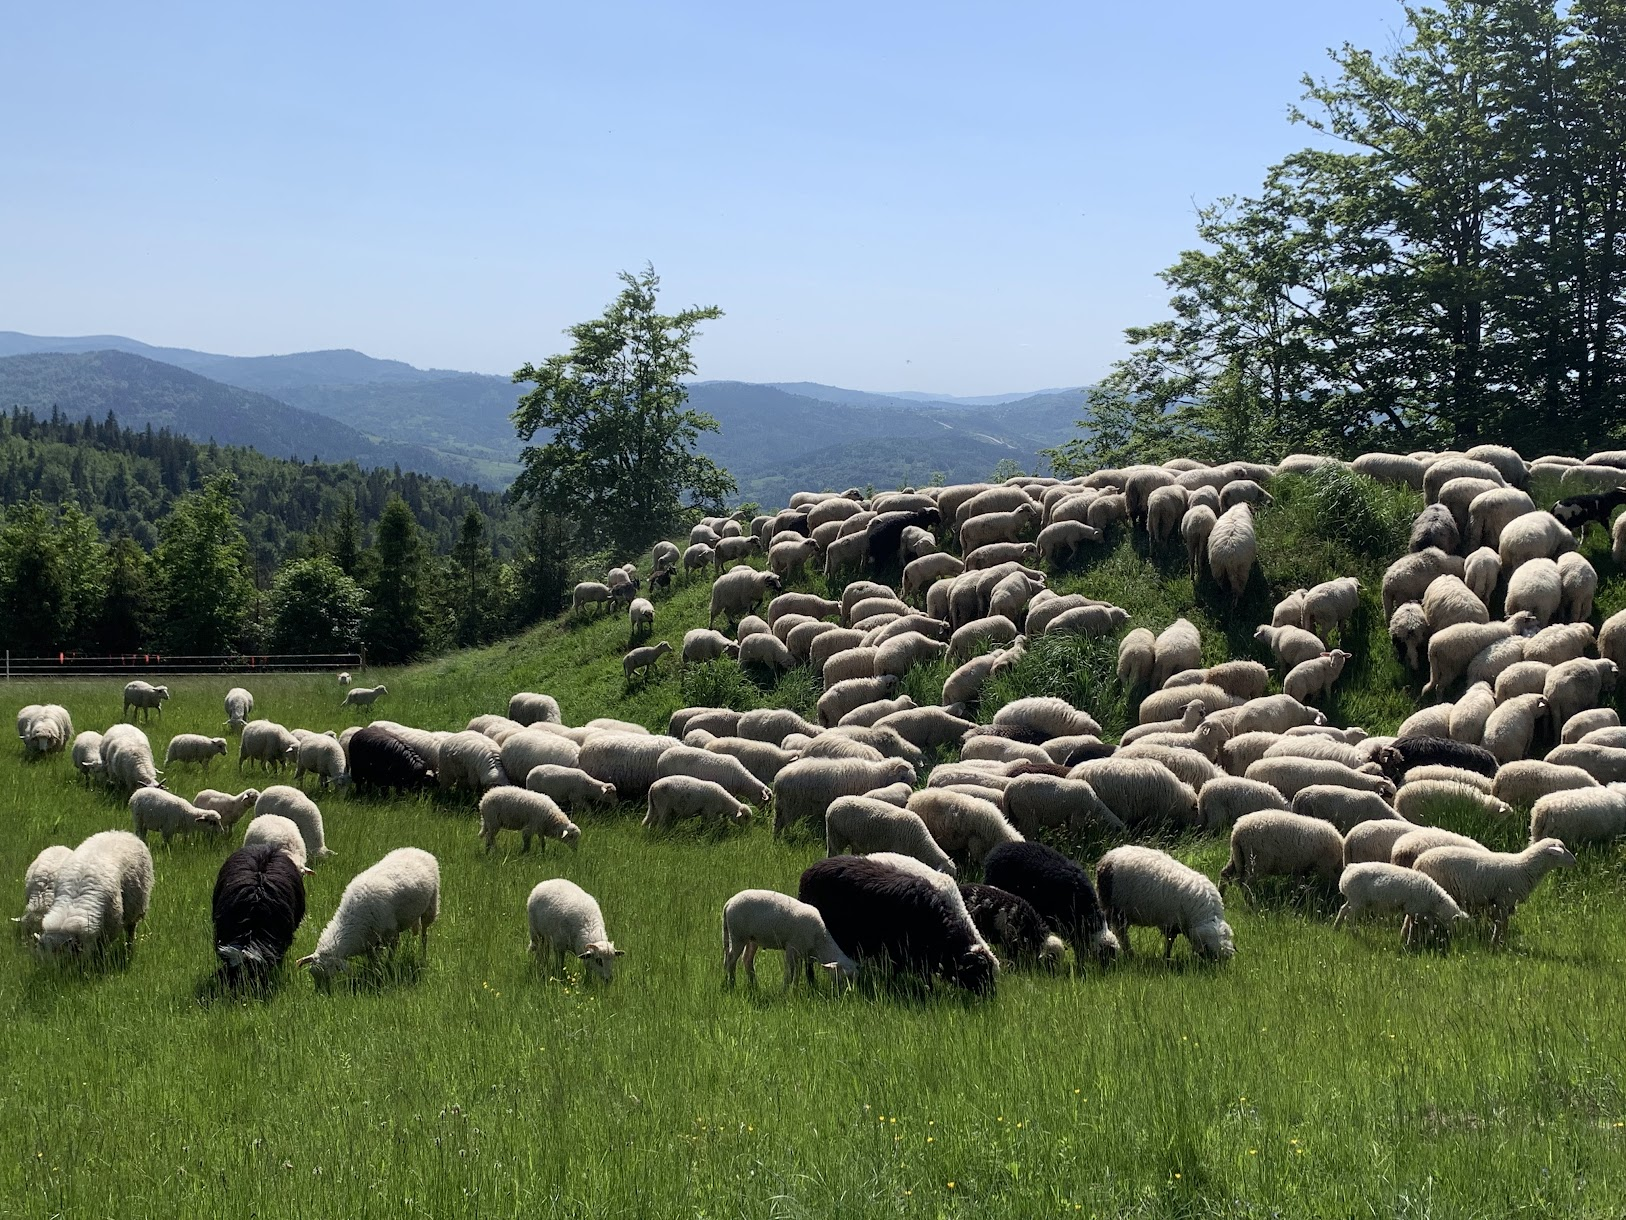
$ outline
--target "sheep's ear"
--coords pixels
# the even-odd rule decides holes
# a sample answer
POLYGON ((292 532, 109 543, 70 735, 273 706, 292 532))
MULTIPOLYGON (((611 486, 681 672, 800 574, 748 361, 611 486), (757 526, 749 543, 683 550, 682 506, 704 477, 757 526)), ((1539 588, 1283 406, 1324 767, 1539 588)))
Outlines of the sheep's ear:
POLYGON ((578 953, 578 959, 583 960, 589 959, 592 955, 590 951, 583 951, 578 953))
POLYGON ((295 963, 297 967, 309 969, 315 961, 315 954, 300 957, 295 963))

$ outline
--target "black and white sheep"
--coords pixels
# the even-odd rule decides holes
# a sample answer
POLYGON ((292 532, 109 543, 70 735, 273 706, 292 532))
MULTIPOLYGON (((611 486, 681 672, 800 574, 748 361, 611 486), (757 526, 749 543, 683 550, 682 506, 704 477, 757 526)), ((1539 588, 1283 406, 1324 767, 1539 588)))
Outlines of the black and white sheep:
POLYGON ((1082 866, 1049 846, 1034 842, 1006 843, 992 850, 985 863, 985 883, 1021 897, 1035 908, 1056 933, 1071 944, 1079 961, 1088 957, 1105 963, 1116 958, 1122 946, 1109 927, 1090 875, 1082 866))

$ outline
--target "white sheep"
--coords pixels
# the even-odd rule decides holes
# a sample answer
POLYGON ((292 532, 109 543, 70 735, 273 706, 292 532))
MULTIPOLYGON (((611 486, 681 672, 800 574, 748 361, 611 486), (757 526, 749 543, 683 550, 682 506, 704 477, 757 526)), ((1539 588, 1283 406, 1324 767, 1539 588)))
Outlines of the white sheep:
POLYGON ((298 826, 290 820, 279 815, 266 815, 253 818, 244 834, 243 847, 261 843, 269 844, 287 855, 303 874, 309 875, 313 871, 308 867, 305 843, 298 826))
POLYGON ((1129 952, 1128 928, 1133 925, 1158 928, 1165 937, 1165 959, 1170 958, 1176 937, 1183 934, 1198 956, 1226 961, 1235 953, 1232 929, 1225 920, 1223 900, 1217 887, 1205 876, 1158 849, 1130 845, 1114 848, 1101 857, 1096 867, 1096 883, 1109 928, 1113 930, 1125 952, 1129 952))
POLYGON ((1483 738, 1486 723, 1497 705, 1497 695, 1488 682, 1475 682, 1464 694, 1460 700, 1449 706, 1448 725, 1448 736, 1453 740, 1472 745, 1479 745, 1483 738))
POLYGON ((721 658, 737 659, 740 654, 740 645, 717 631, 704 628, 696 628, 686 632, 681 646, 680 657, 685 664, 697 664, 721 658))
POLYGON ((444 789, 466 788, 480 794, 489 788, 510 783, 510 778, 503 766, 500 747, 488 737, 476 731, 465 730, 450 734, 439 743, 435 770, 438 783, 444 789))
POLYGON ((73 856, 73 849, 60 845, 44 848, 30 864, 25 874, 24 883, 25 906, 23 915, 14 919, 22 936, 31 939, 40 932, 44 917, 54 903, 56 880, 63 867, 73 856))
POLYGON ((1127 633, 1120 642, 1118 657, 1118 677, 1125 691, 1130 691, 1151 683, 1156 663, 1156 638, 1148 628, 1137 628, 1127 633))
POLYGON ((1343 837, 1332 823, 1287 812, 1266 810, 1243 815, 1232 828, 1229 860, 1220 873, 1221 888, 1234 879, 1243 885, 1262 876, 1315 877, 1329 885, 1335 884, 1342 870, 1343 837))
POLYGON ((1341 674, 1352 654, 1340 649, 1336 649, 1319 657, 1295 665, 1285 677, 1283 687, 1285 693, 1305 704, 1309 704, 1320 698, 1330 694, 1334 683, 1341 674))
POLYGON ((71 751, 72 763, 78 773, 88 781, 92 776, 100 777, 104 771, 104 762, 102 756, 103 734, 88 730, 78 733, 73 740, 71 751))
POLYGON ((1375 793, 1384 798, 1394 797, 1396 787, 1387 777, 1350 768, 1333 760, 1294 756, 1266 757, 1252 764, 1245 770, 1244 777, 1271 784, 1290 801, 1301 789, 1316 785, 1331 785, 1375 793))
POLYGON ((1473 838, 1438 827, 1426 826, 1410 830, 1395 840, 1391 848, 1390 862, 1401 867, 1409 867, 1425 852, 1441 846, 1452 846, 1472 850, 1489 851, 1486 847, 1473 838))
POLYGON ((1464 570, 1462 578, 1469 589, 1482 603, 1488 604, 1490 597, 1500 580, 1501 572, 1501 562, 1496 551, 1488 546, 1479 548, 1468 555, 1464 562, 1464 570))
POLYGON ((1528 561, 1536 559, 1554 559, 1557 555, 1576 549, 1573 533, 1550 512, 1536 511, 1524 514, 1514 519, 1504 527, 1498 543, 1498 555, 1503 573, 1510 574, 1528 561))
POLYGON ((348 671, 340 671, 337 675, 337 682, 340 687, 347 687, 351 685, 352 677, 348 671))
POLYGON ((712 586, 708 627, 712 625, 720 612, 726 619, 733 620, 755 609, 770 592, 777 592, 781 586, 780 578, 774 574, 742 566, 730 570, 717 577, 712 586))
POLYGON ((857 964, 834 943, 817 908, 782 893, 754 888, 736 893, 723 908, 724 975, 730 987, 735 981, 737 964, 743 955, 748 981, 755 987, 755 955, 760 949, 784 951, 784 987, 787 991, 805 964, 810 974, 815 964, 844 979, 857 973, 857 964))
POLYGON ((648 789, 646 814, 641 824, 647 829, 666 829, 677 821, 692 818, 704 818, 737 825, 748 824, 752 811, 750 806, 739 800, 720 784, 685 774, 674 774, 660 777, 648 789))
POLYGON ((979 513, 964 520, 959 529, 962 552, 968 554, 985 545, 998 542, 1020 543, 1023 534, 1037 527, 1040 517, 1040 508, 1030 500, 1008 511, 979 513))
POLYGON ((1580 743, 1558 746, 1547 754, 1546 761, 1562 766, 1579 767, 1601 783, 1626 781, 1626 748, 1580 743))
POLYGON ((1395 843, 1407 834, 1417 829, 1414 824, 1395 818, 1387 820, 1365 821, 1353 827, 1345 834, 1343 859, 1346 870, 1351 864, 1371 862, 1390 863, 1395 843))
POLYGON ((1207 555, 1209 566, 1217 585, 1231 593, 1233 605, 1239 605, 1257 556, 1257 542, 1251 506, 1244 502, 1227 509, 1217 520, 1208 538, 1207 555))
POLYGON ((1524 758, 1538 727, 1547 719, 1549 703, 1540 693, 1515 696, 1502 703, 1491 713, 1486 722, 1481 745, 1492 753, 1499 765, 1524 758))
POLYGON ((1574 867, 1576 860, 1572 852, 1556 837, 1537 840, 1519 853, 1502 853, 1447 846, 1434 848, 1419 855, 1411 867, 1437 882, 1463 910, 1470 914, 1489 913, 1493 921, 1492 944, 1505 938, 1507 924, 1518 904, 1527 899, 1541 879, 1555 867, 1574 867))
POLYGON ((558 701, 549 695, 531 692, 519 692, 510 697, 508 705, 508 717, 523 726, 529 726, 541 723, 559 724, 562 719, 558 701))
POLYGON ((1292 812, 1301 816, 1316 818, 1332 823, 1344 834, 1363 822, 1399 820, 1394 810, 1379 793, 1360 791, 1335 785, 1312 785, 1299 790, 1292 799, 1292 812))
POLYGON ((254 808, 259 796, 259 790, 249 787, 236 795, 212 789, 201 790, 193 798, 191 803, 199 809, 212 810, 220 815, 222 828, 229 831, 250 809, 254 808))
POLYGON ((1153 687, 1160 687, 1175 673, 1200 666, 1202 645, 1199 630, 1186 618, 1178 618, 1156 636, 1154 648, 1154 662, 1150 680, 1153 687))
POLYGON ((941 697, 943 706, 968 705, 976 702, 980 697, 983 686, 997 674, 1015 666, 1025 654, 1025 637, 1018 636, 1011 646, 1001 651, 984 654, 969 661, 956 668, 945 681, 941 697))
POLYGON ((992 801, 942 788, 929 788, 915 792, 910 798, 907 808, 921 818, 935 843, 951 856, 974 867, 980 867, 988 852, 1001 843, 1022 841, 1023 837, 1006 819, 998 804, 992 801))
POLYGON ((751 772, 743 762, 727 753, 683 745, 669 747, 660 756, 656 765, 656 777, 687 775, 719 785, 741 801, 766 805, 772 794, 770 786, 751 772))
POLYGON ((223 833, 223 819, 218 812, 196 807, 178 795, 153 786, 135 790, 129 800, 135 834, 144 840, 150 831, 159 831, 164 844, 168 845, 174 835, 203 831, 223 833))
POLYGON ((1439 825, 1445 822, 1462 820, 1465 815, 1470 818, 1488 817, 1500 820, 1512 818, 1513 810, 1507 802, 1475 785, 1448 780, 1428 779, 1409 780, 1394 794, 1394 809, 1399 816, 1418 825, 1439 825))
POLYGON ((153 863, 150 851, 139 837, 124 831, 105 831, 86 838, 57 868, 51 906, 45 911, 33 943, 37 952, 47 956, 65 953, 92 952, 104 946, 122 931, 127 945, 133 942, 135 928, 148 911, 153 881, 153 863))
MULTIPOLYGON (((1523 658, 1546 663, 1555 666, 1583 656, 1594 641, 1594 630, 1589 623, 1555 624, 1542 629, 1524 641, 1523 658)), ((1600 637, 1600 655, 1610 658, 1610 654, 1604 651, 1600 637)))
POLYGON ((840 797, 830 803, 825 816, 827 854, 831 856, 852 853, 896 852, 911 856, 951 876, 956 874, 955 864, 936 842, 918 813, 869 795, 840 797))
POLYGON ((350 782, 345 748, 336 737, 325 734, 313 734, 300 742, 296 756, 297 764, 293 779, 296 786, 306 773, 316 774, 321 788, 347 786, 350 782))
MULTIPOLYGON (((849 679, 838 682, 823 693, 816 704, 821 726, 832 727, 847 713, 868 703, 894 697, 900 680, 896 675, 887 674, 874 677, 849 679)), ((945 702, 950 701, 945 684, 945 702)))
POLYGON ((377 863, 355 876, 344 890, 336 912, 320 935, 315 951, 297 962, 320 980, 348 970, 348 959, 366 953, 373 958, 382 947, 394 952, 402 935, 418 932, 422 951, 427 952, 427 933, 439 914, 440 878, 438 862, 431 853, 410 846, 389 852, 377 863))
POLYGON ((1470 663, 1484 650, 1500 642, 1523 634, 1535 625, 1535 617, 1527 612, 1514 612, 1506 621, 1483 623, 1460 623, 1435 633, 1428 642, 1430 680, 1423 688, 1422 694, 1439 696, 1468 670, 1470 682, 1481 679, 1470 671, 1470 663))
POLYGON ((162 703, 170 697, 168 686, 155 686, 141 680, 134 680, 124 686, 121 719, 130 712, 131 708, 140 709, 145 720, 150 710, 157 709, 162 719, 162 703))
POLYGON ((1614 689, 1617 679, 1616 663, 1608 659, 1575 658, 1555 665, 1547 673, 1541 690, 1549 704, 1553 724, 1561 728, 1576 714, 1599 703, 1603 694, 1614 689))
POLYGON ((110 727, 103 736, 100 750, 103 763, 103 773, 110 784, 125 790, 159 786, 159 774, 154 763, 150 743, 144 733, 132 724, 121 723, 110 727))
POLYGON ((379 697, 389 693, 387 686, 381 684, 373 688, 355 687, 348 689, 342 702, 341 706, 357 707, 371 707, 379 697))
POLYGON ((563 977, 566 953, 573 955, 584 963, 584 968, 608 983, 613 980, 615 959, 625 955, 609 938, 601 910, 596 900, 578 885, 564 878, 555 878, 538 883, 529 894, 527 902, 528 949, 542 962, 545 954, 554 956, 554 970, 563 977))
POLYGON ((1025 838, 1036 838, 1044 828, 1065 826, 1074 834, 1084 835, 1106 831, 1121 833, 1126 829, 1124 824, 1098 796, 1086 781, 1042 773, 1012 775, 999 802, 1008 820, 1025 838))
POLYGON ((1346 919, 1354 923, 1377 914, 1403 914, 1402 941, 1407 948, 1412 947, 1419 924, 1431 926, 1448 942, 1452 923, 1469 918, 1446 891, 1431 878, 1417 871, 1384 862, 1364 862, 1348 865, 1339 878, 1339 890, 1345 900, 1333 921, 1334 928, 1346 919))
POLYGON ((24 715, 19 714, 19 734, 28 753, 42 755, 62 751, 75 737, 74 726, 67 710, 59 704, 49 704, 23 710, 28 714, 24 723, 24 715))
MULTIPOLYGON (((1611 707, 1588 709, 1572 713, 1563 721, 1560 742, 1564 744, 1586 741, 1591 733, 1621 728, 1618 713, 1611 707)), ((1610 742, 1607 744, 1622 744, 1622 742, 1610 742)))
POLYGON ((1431 582, 1441 575, 1449 574, 1461 577, 1464 573, 1464 561, 1461 556, 1451 555, 1435 546, 1403 556, 1388 567, 1382 581, 1383 612, 1386 618, 1391 617, 1398 605, 1408 601, 1420 601, 1431 582))
POLYGON ((1616 783, 1608 786, 1561 791, 1541 797, 1531 811, 1530 836, 1531 843, 1550 837, 1560 840, 1573 851, 1595 844, 1611 842, 1626 833, 1626 785, 1616 783))
POLYGON ((296 737, 282 725, 262 718, 247 723, 242 730, 239 745, 239 772, 243 770, 247 761, 260 762, 262 770, 283 769, 287 764, 296 760, 298 745, 296 737))
POLYGON ((646 633, 653 628, 655 616, 653 604, 646 598, 639 597, 633 599, 628 605, 629 630, 635 637, 646 633))
POLYGON ((580 830, 551 797, 533 790, 506 786, 489 789, 481 798, 479 806, 480 818, 479 835, 489 852, 494 846, 497 834, 502 830, 518 830, 522 836, 522 852, 528 851, 533 837, 543 849, 548 838, 558 839, 573 850, 579 848, 580 830))
POLYGON ((1562 592, 1561 617, 1568 622, 1582 622, 1591 616, 1594 598, 1598 584, 1598 573, 1587 559, 1577 552, 1570 552, 1561 556, 1557 562, 1562 592))
POLYGON ((320 809, 312 799, 299 789, 284 785, 273 785, 261 791, 254 805, 255 820, 263 816, 279 816, 293 822, 299 829, 305 844, 307 857, 310 863, 338 854, 327 848, 325 841, 325 827, 320 809))
POLYGON ((1208 831, 1227 830, 1237 819, 1245 814, 1267 809, 1288 810, 1288 802, 1273 786, 1239 776, 1225 775, 1208 781, 1198 792, 1198 813, 1201 826, 1208 831))
MULTIPOLYGON (((243 729, 254 706, 254 699, 249 691, 241 687, 234 687, 229 690, 224 698, 224 708, 227 716, 226 725, 231 732, 239 732, 243 729)), ((341 685, 348 686, 348 674, 342 675, 341 685)))
POLYGON ((1306 590, 1304 596, 1303 625, 1323 638, 1339 627, 1353 614, 1359 603, 1359 581, 1353 577, 1344 577, 1317 584, 1306 590))
POLYGON ((1151 758, 1119 758, 1115 756, 1081 762, 1069 771, 1068 778, 1085 781, 1114 816, 1133 830, 1161 827, 1184 828, 1199 824, 1197 795, 1195 790, 1159 761, 1151 758))
POLYGON ((1498 768, 1492 787, 1493 794, 1507 805, 1528 808, 1548 793, 1578 788, 1593 788, 1600 782, 1587 771, 1576 765, 1560 765, 1548 760, 1525 759, 1505 764, 1498 768))

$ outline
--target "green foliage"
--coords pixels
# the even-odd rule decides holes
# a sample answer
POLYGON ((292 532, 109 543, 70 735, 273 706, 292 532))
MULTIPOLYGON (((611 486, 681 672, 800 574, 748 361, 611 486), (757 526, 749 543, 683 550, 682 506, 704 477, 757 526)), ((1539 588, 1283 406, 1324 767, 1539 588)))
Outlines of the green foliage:
POLYGON ((35 498, 26 503, 8 508, 0 528, 0 638, 8 648, 26 655, 42 655, 56 650, 66 633, 88 633, 101 611, 107 572, 106 558, 92 522, 72 505, 51 509, 35 498))
POLYGON ((1324 466, 1304 476, 1282 475, 1271 482, 1275 505, 1257 514, 1256 523, 1261 553, 1271 556, 1271 577, 1289 590, 1323 581, 1329 572, 1352 573, 1359 567, 1386 562, 1406 551, 1412 522, 1424 506, 1420 492, 1384 484, 1340 466, 1324 466))
POLYGON ((228 473, 208 479, 201 491, 182 497, 160 527, 161 540, 154 557, 159 582, 163 636, 170 651, 195 655, 218 655, 234 650, 254 591, 247 570, 247 544, 238 523, 235 479, 228 473))
POLYGON ((514 485, 514 493, 572 521, 588 546, 608 544, 635 551, 675 529, 687 508, 719 508, 737 488, 727 472, 694 450, 701 433, 718 429, 715 419, 687 407, 685 379, 696 371, 690 348, 701 323, 723 316, 717 307, 693 307, 670 316, 656 312, 659 281, 651 267, 640 274, 622 273, 623 290, 600 318, 570 327, 572 348, 535 366, 528 362, 514 374, 514 381, 535 383, 514 411, 525 469, 514 485), (545 445, 529 444, 542 429, 551 433, 545 445))
POLYGON ((368 592, 370 607, 365 634, 368 656, 380 663, 397 663, 413 659, 421 653, 427 640, 428 621, 424 595, 425 553, 419 529, 409 505, 397 499, 386 506, 378 528, 376 567, 368 592))
POLYGON ((330 559, 317 557, 288 563, 279 572, 269 594, 270 642, 273 650, 280 653, 341 653, 353 651, 359 644, 367 612, 366 598, 359 584, 330 559))
POLYGON ((141 651, 152 639, 158 611, 157 577, 151 557, 129 537, 119 537, 108 547, 106 585, 99 614, 86 638, 96 647, 108 653, 127 654, 141 651))
POLYGON ((1626 274, 1619 252, 1619 217, 1626 208, 1626 124, 1617 105, 1626 19, 1617 0, 1525 0, 1498 4, 1445 0, 1436 7, 1408 7, 1406 38, 1382 56, 1347 46, 1333 52, 1334 77, 1304 80, 1306 109, 1294 117, 1331 141, 1294 153, 1269 170, 1257 195, 1222 200, 1199 211, 1196 248, 1163 273, 1172 317, 1126 332, 1133 350, 1092 393, 1081 436, 1052 453, 1053 465, 1065 471, 1165 458, 1272 458, 1297 450, 1352 456, 1365 450, 1462 447, 1487 438, 1531 452, 1579 452, 1609 447, 1622 435, 1618 406, 1626 360, 1626 331, 1615 325, 1626 274))

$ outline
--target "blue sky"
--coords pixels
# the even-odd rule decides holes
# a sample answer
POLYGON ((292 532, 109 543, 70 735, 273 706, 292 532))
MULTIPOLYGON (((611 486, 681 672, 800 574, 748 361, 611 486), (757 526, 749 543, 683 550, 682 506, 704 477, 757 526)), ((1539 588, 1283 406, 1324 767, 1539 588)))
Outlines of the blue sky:
POLYGON ((619 4, 13 6, 0 45, 0 107, 9 118, 0 168, 0 225, 6 234, 0 328, 50 334, 120 333, 148 341, 245 355, 347 346, 423 365, 504 373, 560 348, 562 327, 599 311, 615 291, 615 271, 654 262, 670 304, 716 303, 726 310, 698 346, 702 376, 973 394, 1084 383, 1120 354, 1122 328, 1163 314, 1158 272, 1191 242, 1194 203, 1255 187, 1266 165, 1311 137, 1285 119, 1304 71, 1322 72, 1328 45, 1389 46, 1404 18, 1392 0, 1091 3, 1049 4, 619 4))

